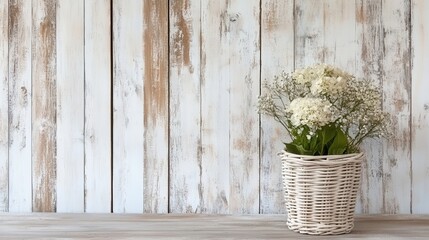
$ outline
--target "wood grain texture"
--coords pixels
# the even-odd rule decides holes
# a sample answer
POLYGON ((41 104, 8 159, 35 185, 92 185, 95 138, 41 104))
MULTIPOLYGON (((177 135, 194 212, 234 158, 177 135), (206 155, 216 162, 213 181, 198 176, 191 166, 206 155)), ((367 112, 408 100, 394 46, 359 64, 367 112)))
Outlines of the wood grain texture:
POLYGON ((354 73, 356 60, 355 53, 356 40, 355 31, 356 22, 354 17, 355 11, 355 6, 347 1, 339 0, 330 1, 328 0, 314 2, 310 0, 295 2, 295 12, 296 16, 295 25, 295 42, 296 46, 295 57, 295 64, 297 68, 300 68, 319 63, 324 63, 333 65, 354 73), (338 32, 341 28, 341 33, 338 32))
POLYGON ((110 0, 93 0, 91 1, 85 1, 85 92, 85 212, 111 212, 111 58, 110 49, 111 51, 110 30, 111 26, 110 17, 110 0))
POLYGON ((355 5, 348 1, 340 0, 325 0, 323 3, 323 15, 321 20, 323 21, 323 48, 319 49, 319 53, 323 58, 323 62, 334 65, 342 69, 351 73, 355 72, 356 61, 361 61, 356 59, 356 24, 355 11, 356 13, 355 5))
MULTIPOLYGON (((294 16, 293 12, 294 6, 294 1, 288 0, 271 0, 267 1, 263 1, 261 7, 261 82, 268 82, 272 81, 275 75, 279 75, 283 71, 290 72, 294 70, 294 16)), ((265 214, 286 212, 284 201, 283 186, 281 174, 281 160, 277 155, 285 146, 281 143, 289 140, 286 130, 278 123, 271 118, 261 114, 260 159, 260 213, 265 214)), ((261 88, 263 94, 265 89, 261 88)))
POLYGON ((383 182, 383 194, 384 192, 383 212, 388 214, 399 213, 405 214, 411 212, 411 132, 410 128, 411 114, 411 66, 410 59, 411 55, 410 44, 410 8, 409 1, 396 0, 382 1, 382 12, 383 32, 382 36, 384 47, 382 67, 383 71, 383 109, 388 112, 393 113, 391 131, 394 133, 391 139, 384 141, 383 182))
POLYGON ((202 168, 204 172, 202 175, 204 204, 203 211, 219 213, 253 213, 259 211, 259 178, 256 178, 259 170, 258 150, 259 138, 258 127, 259 123, 258 116, 253 112, 259 90, 259 17, 259 1, 252 1, 245 4, 236 2, 220 2, 208 1, 203 4, 201 13, 202 45, 202 60, 201 64, 202 86, 202 168))
POLYGON ((9 87, 9 153, 9 212, 32 212, 32 189, 31 138, 31 108, 32 104, 31 79, 31 30, 32 10, 31 1, 19 0, 9 0, 9 59, 8 63, 9 87))
POLYGON ((113 62, 114 66, 113 79, 113 115, 114 119, 113 132, 114 137, 113 142, 113 210, 115 213, 122 212, 130 212, 143 213, 143 151, 144 141, 143 134, 144 130, 143 109, 143 104, 144 100, 143 93, 144 60, 143 53, 143 2, 139 0, 130 2, 115 0, 113 4, 113 62))
MULTIPOLYGON (((360 78, 364 78, 372 81, 377 86, 382 87, 382 81, 383 41, 382 36, 383 32, 381 11, 382 11, 381 1, 374 1, 366 0, 356 2, 356 34, 357 47, 356 52, 356 70, 355 75, 360 78)), ((362 165, 361 186, 357 201, 357 212, 364 213, 383 213, 383 190, 382 186, 383 170, 383 147, 378 140, 367 140, 362 143, 362 148, 365 153, 366 158, 362 165)))
MULTIPOLYGON (((208 239, 316 239, 316 237, 292 232, 286 228, 286 215, 197 215, 191 214, 187 215, 117 214, 32 214, 22 215, 0 214, 2 239, 58 239, 62 238, 83 239, 208 239)), ((407 215, 396 215, 366 216, 356 216, 355 226, 350 234, 325 237, 317 237, 317 239, 425 239, 429 234, 429 216, 407 215)))
POLYGON ((229 120, 229 158, 230 186, 229 213, 245 213, 254 214, 259 212, 259 117, 255 112, 255 108, 260 88, 260 34, 259 30, 260 22, 260 4, 259 0, 250 0, 245 3, 244 2, 232 1, 227 10, 226 24, 228 27, 226 34, 227 43, 229 48, 229 66, 227 65, 229 77, 229 99, 230 103, 229 120))
POLYGON ((8 190, 8 160, 9 130, 8 117, 9 119, 8 108, 8 83, 9 85, 8 78, 8 34, 8 1, 2 1, 0 4, 0 212, 8 212, 8 190))
POLYGON ((84 0, 57 0, 56 36, 57 60, 57 79, 56 83, 57 87, 57 185, 56 191, 57 205, 57 212, 84 212, 84 103, 84 4, 84 0))
POLYGON ((170 4, 170 47, 169 51, 170 61, 169 77, 170 85, 170 190, 170 212, 177 213, 201 212, 202 200, 201 192, 202 194, 201 176, 203 170, 201 164, 201 110, 200 106, 201 102, 200 65, 200 18, 200 0, 194 0, 190 1, 182 0, 172 0, 170 4))
POLYGON ((32 167, 33 212, 56 212, 56 26, 56 4, 54 0, 43 1, 41 0, 34 0, 32 8, 32 86, 32 167))
POLYGON ((411 20, 412 32, 411 36, 412 42, 412 83, 411 90, 412 94, 411 98, 412 106, 412 123, 411 127, 412 135, 411 141, 412 165, 412 190, 411 188, 412 197, 411 201, 412 207, 412 213, 429 213, 428 194, 429 164, 428 158, 429 154, 428 135, 429 137, 429 95, 426 93, 429 88, 429 69, 427 66, 429 59, 429 47, 428 43, 429 35, 429 27, 427 24, 429 21, 429 2, 425 1, 411 0, 411 20))
POLYGON ((324 47, 324 32, 323 34, 324 26, 324 20, 323 22, 324 10, 323 5, 326 1, 319 1, 315 2, 310 0, 305 0, 301 1, 295 1, 295 23, 294 21, 295 29, 294 35, 295 49, 294 56, 295 68, 301 68, 318 63, 325 63, 325 56, 328 49, 324 47))
POLYGON ((201 169, 201 207, 201 212, 210 213, 229 213, 230 188, 230 169, 229 140, 230 121, 229 123, 230 109, 229 93, 230 87, 229 62, 229 19, 228 6, 226 1, 201 1, 201 102, 201 140, 202 144, 201 169))
POLYGON ((169 108, 168 104, 169 95, 168 80, 169 74, 168 63, 169 59, 168 50, 168 0, 145 0, 144 5, 143 21, 144 25, 143 43, 144 49, 144 156, 144 212, 149 213, 164 213, 168 212, 168 194, 169 140, 169 108))
POLYGON ((360 0, 356 1, 338 0, 266 0, 233 1, 169 0, 87 0, 9 0, 0 2, 0 211, 21 212, 42 211, 75 212, 168 213, 284 213, 279 159, 276 154, 287 140, 285 132, 271 119, 256 114, 256 98, 262 90, 259 84, 279 73, 321 62, 336 65, 362 78, 370 79, 383 90, 383 108, 393 115, 393 137, 390 141, 367 140, 362 146, 367 158, 363 165, 361 188, 356 211, 360 213, 428 213, 426 184, 429 173, 427 158, 428 113, 427 80, 428 32, 427 28, 429 5, 423 1, 409 0, 360 0))

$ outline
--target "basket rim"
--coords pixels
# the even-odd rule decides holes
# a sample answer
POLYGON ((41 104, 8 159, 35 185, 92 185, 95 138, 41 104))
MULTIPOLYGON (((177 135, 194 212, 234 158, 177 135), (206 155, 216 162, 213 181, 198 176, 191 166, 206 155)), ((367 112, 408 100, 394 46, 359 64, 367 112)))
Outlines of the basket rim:
POLYGON ((307 166, 313 166, 314 164, 325 165, 331 165, 329 166, 337 165, 341 165, 350 163, 354 163, 361 162, 364 157, 364 153, 362 152, 350 154, 336 155, 322 155, 316 156, 295 154, 284 151, 279 154, 283 162, 295 163, 307 166))
POLYGON ((285 155, 293 157, 304 158, 346 158, 357 157, 364 154, 363 152, 353 153, 349 154, 333 155, 304 155, 291 153, 284 150, 283 150, 277 154, 280 156, 284 156, 285 155))

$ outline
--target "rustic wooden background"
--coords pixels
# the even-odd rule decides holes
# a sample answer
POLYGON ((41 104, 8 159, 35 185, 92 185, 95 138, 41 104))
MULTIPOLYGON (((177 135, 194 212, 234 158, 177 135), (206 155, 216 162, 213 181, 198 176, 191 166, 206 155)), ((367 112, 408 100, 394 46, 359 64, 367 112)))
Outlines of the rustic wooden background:
POLYGON ((429 1, 406 0, 132 0, 1 0, 0 9, 0 211, 19 212, 44 211, 70 212, 205 213, 284 213, 279 159, 276 155, 282 148, 286 133, 273 121, 256 113, 255 106, 262 81, 280 72, 321 62, 337 65, 361 77, 369 78, 383 88, 383 108, 394 115, 393 127, 394 137, 388 141, 366 141, 364 148, 367 154, 357 209, 359 213, 429 213, 429 43, 429 1))

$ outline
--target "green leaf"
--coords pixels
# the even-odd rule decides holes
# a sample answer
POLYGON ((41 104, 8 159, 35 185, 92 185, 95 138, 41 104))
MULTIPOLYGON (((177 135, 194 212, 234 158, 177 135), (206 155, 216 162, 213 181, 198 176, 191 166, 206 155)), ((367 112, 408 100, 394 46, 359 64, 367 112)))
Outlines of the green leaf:
POLYGON ((332 148, 332 146, 329 148, 328 155, 340 155, 344 154, 344 153, 346 149, 347 148, 332 148))
POLYGON ((298 145, 300 145, 306 149, 310 148, 309 147, 310 142, 307 138, 307 136, 309 133, 309 129, 308 127, 304 127, 302 132, 299 138, 299 140, 300 140, 298 145))
POLYGON ((298 145, 297 147, 301 155, 311 155, 314 153, 310 150, 305 149, 302 145, 298 145))
POLYGON ((348 140, 346 135, 345 135, 341 129, 337 129, 337 132, 335 137, 331 145, 328 150, 328 155, 339 155, 344 153, 347 148, 348 144, 348 140))
POLYGON ((285 149, 287 152, 296 154, 300 154, 300 153, 297 147, 294 143, 285 143, 285 149))
POLYGON ((291 142, 293 143, 285 143, 285 150, 288 152, 301 155, 311 155, 313 154, 311 150, 308 150, 303 147, 304 146, 291 142))
POLYGON ((318 136, 317 135, 313 135, 310 141, 310 145, 309 149, 313 151, 314 151, 318 152, 317 151, 318 136))
POLYGON ((309 128, 304 128, 302 132, 290 143, 285 143, 285 150, 291 153, 303 155, 337 155, 344 154, 348 147, 348 139, 347 137, 339 126, 332 125, 328 126, 324 126, 313 135, 308 140, 307 136, 309 132, 309 128))
POLYGON ((337 128, 334 126, 325 126, 318 132, 318 136, 320 140, 319 151, 319 152, 322 156, 325 152, 324 149, 329 147, 327 145, 337 134, 337 128))

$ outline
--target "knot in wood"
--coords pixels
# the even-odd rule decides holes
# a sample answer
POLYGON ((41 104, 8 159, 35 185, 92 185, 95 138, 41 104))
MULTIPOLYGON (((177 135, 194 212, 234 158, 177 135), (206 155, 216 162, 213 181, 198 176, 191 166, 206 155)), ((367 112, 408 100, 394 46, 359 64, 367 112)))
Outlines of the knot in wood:
POLYGON ((231 22, 235 22, 239 19, 240 15, 241 14, 238 13, 234 14, 230 14, 229 19, 231 22))

